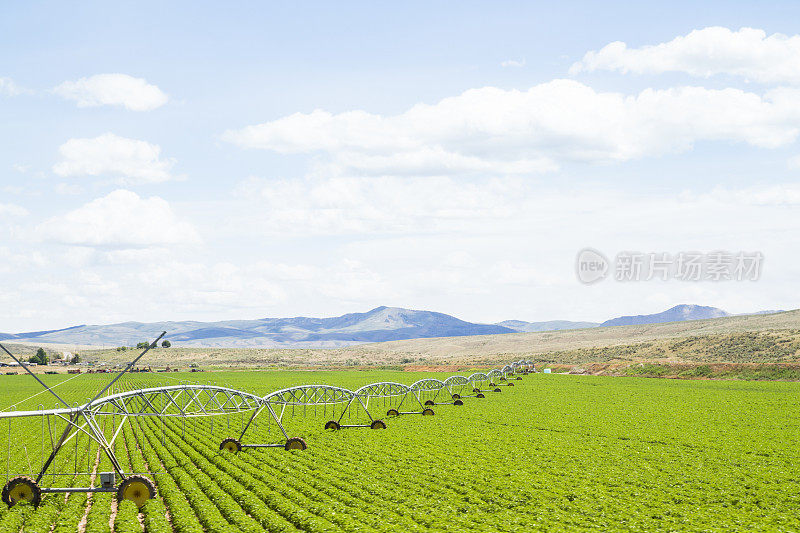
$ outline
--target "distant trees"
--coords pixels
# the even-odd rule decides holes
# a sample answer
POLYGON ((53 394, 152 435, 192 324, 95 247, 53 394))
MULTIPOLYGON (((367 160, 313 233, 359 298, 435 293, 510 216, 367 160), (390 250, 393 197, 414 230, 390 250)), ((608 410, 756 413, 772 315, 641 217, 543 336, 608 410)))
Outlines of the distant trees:
POLYGON ((29 358, 28 362, 32 363, 36 363, 38 365, 47 365, 49 362, 49 358, 43 348, 38 348, 36 355, 29 358))
POLYGON ((150 342, 145 341, 143 342, 139 342, 136 347, 138 349, 146 349, 150 346, 150 342))
POLYGON ((80 358, 79 354, 75 353, 73 357, 71 362, 73 363, 71 364, 76 364, 81 362, 81 358, 80 358))
POLYGON ((161 344, 161 345, 163 348, 167 348, 171 347, 171 342, 168 340, 163 340, 161 344))

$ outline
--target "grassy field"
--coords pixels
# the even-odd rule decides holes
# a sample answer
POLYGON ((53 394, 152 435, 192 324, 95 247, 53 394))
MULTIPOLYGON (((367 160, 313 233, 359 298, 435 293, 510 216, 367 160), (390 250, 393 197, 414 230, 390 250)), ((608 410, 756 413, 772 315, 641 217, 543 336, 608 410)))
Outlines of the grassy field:
MULTIPOLYGON (((607 531, 732 530, 792 531, 800 529, 800 496, 796 490, 800 468, 800 384, 780 382, 691 381, 536 374, 483 399, 467 398, 464 406, 436 405, 436 417, 409 415, 387 420, 387 430, 352 429, 333 432, 321 428, 329 413, 286 413, 287 431, 308 441, 307 451, 256 450, 220 455, 218 445, 223 438, 236 435, 243 420, 233 415, 160 424, 155 419, 138 419, 127 425, 117 449, 129 468, 157 472, 158 499, 141 510, 116 503, 110 494, 49 496, 37 511, 23 507, 0 511, 0 531, 66 531, 142 531, 144 523, 150 531, 375 531, 514 531, 598 529, 607 531)), ((311 382, 328 383, 350 388, 385 379, 409 383, 421 377, 448 375, 394 371, 355 371, 321 372, 273 371, 132 376, 125 388, 198 378, 263 394, 282 387, 311 382)), ((12 471, 26 473, 39 462, 41 420, 13 422, 12 471)), ((27 407, 43 402, 42 396, 22 401, 39 390, 28 376, 3 376, 0 409, 14 402, 27 407)), ((44 376, 70 401, 77 401, 109 379, 105 376, 82 376, 65 383, 67 376, 44 376)), ((63 472, 74 472, 74 463, 96 470, 109 469, 84 439, 58 466, 63 472)), ((262 420, 246 435, 253 442, 267 442, 276 438, 276 428, 262 420)), ((85 476, 46 478, 45 483, 88 483, 85 476)), ((8 423, 2 422, 0 434, 5 441, 8 423)))

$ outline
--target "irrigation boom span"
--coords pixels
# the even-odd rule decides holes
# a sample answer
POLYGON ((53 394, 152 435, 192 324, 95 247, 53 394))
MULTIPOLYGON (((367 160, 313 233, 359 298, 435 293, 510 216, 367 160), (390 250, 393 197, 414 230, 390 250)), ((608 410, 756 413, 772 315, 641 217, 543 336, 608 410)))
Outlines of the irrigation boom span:
POLYGON ((127 420, 136 417, 154 417, 160 420, 252 413, 238 438, 226 438, 220 445, 220 451, 238 452, 245 448, 281 447, 287 450, 306 449, 307 445, 301 437, 290 437, 284 426, 287 407, 293 413, 298 408, 331 408, 334 418, 325 424, 325 429, 358 428, 386 429, 386 423, 372 414, 371 410, 382 401, 384 409, 388 405, 387 417, 408 414, 434 415, 434 405, 463 405, 463 398, 484 398, 487 392, 500 392, 499 382, 504 381, 507 386, 513 385, 510 379, 522 380, 521 374, 535 372, 535 365, 529 360, 517 361, 485 373, 475 373, 467 377, 456 375, 443 380, 426 378, 409 385, 392 382, 379 382, 366 385, 354 391, 331 385, 300 385, 271 392, 262 397, 248 392, 214 385, 186 384, 135 389, 104 396, 167 332, 163 332, 93 397, 82 405, 71 405, 33 373, 28 366, 0 344, 0 348, 16 362, 65 407, 50 409, 0 412, 0 419, 9 419, 9 455, 11 448, 11 421, 18 418, 33 417, 48 417, 48 428, 51 417, 65 422, 64 432, 52 445, 52 450, 34 479, 27 476, 11 476, 7 459, 7 482, 3 488, 2 499, 8 506, 23 500, 38 505, 42 493, 59 492, 116 492, 118 500, 130 499, 140 506, 155 495, 155 484, 141 473, 125 474, 114 450, 114 444, 127 420), (58 453, 69 441, 81 434, 87 435, 107 457, 114 469, 114 473, 101 473, 101 479, 107 480, 100 487, 62 488, 39 486, 58 453), (260 444, 243 444, 242 439, 262 411, 267 411, 283 437, 283 442, 260 444), (107 422, 109 414, 112 421, 112 436, 108 439, 98 420, 102 416, 107 422), (364 418, 364 423, 343 424, 345 415, 352 416, 364 418), (451 398, 439 398, 445 391, 451 398), (336 407, 341 410, 336 418, 336 407), (117 476, 121 481, 115 487, 117 476))

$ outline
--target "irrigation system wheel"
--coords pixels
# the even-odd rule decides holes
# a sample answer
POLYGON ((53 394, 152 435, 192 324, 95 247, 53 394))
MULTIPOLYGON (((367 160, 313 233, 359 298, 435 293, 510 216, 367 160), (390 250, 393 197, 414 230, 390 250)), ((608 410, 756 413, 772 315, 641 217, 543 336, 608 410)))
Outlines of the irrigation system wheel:
POLYGON ((496 388, 495 387, 494 392, 502 392, 502 388, 501 390, 498 386, 498 388, 496 388))
POLYGON ((130 500, 140 508, 149 500, 155 497, 156 491, 153 482, 147 477, 139 475, 132 475, 119 484, 117 491, 117 501, 130 500))
POLYGON ((429 399, 430 400, 426 400, 424 403, 425 406, 431 406, 435 405, 435 403, 434 401, 429 399))
POLYGON ((523 379, 521 378, 523 377, 520 376, 516 377, 516 380, 520 381, 521 380, 523 379))
POLYGON ((490 382, 489 385, 489 387, 496 387, 496 384, 494 382, 490 382))
POLYGON ((303 439, 298 437, 292 437, 287 440, 284 446, 284 450, 303 450, 307 449, 307 445, 303 439))
POLYGON ((453 405, 458 406, 463 406, 464 404, 462 400, 460 399, 456 399, 453 403, 453 405))
POLYGON ((476 398, 485 398, 485 395, 483 393, 479 392, 478 394, 477 392, 476 398))
POLYGON ((232 453, 236 453, 241 451, 242 449, 241 443, 236 439, 232 438, 226 438, 221 442, 220 447, 220 451, 224 451, 232 453))
POLYGON ((422 415, 425 416, 432 416, 435 414, 433 409, 429 408, 425 408, 422 412, 422 415))
POLYGON ((375 419, 377 420, 373 420, 369 427, 372 429, 385 429, 387 428, 386 423, 379 419, 375 419))
POLYGON ((339 430, 340 428, 340 424, 334 420, 330 420, 325 424, 325 428, 326 430, 330 429, 335 430, 339 430))
POLYGON ((456 393, 452 394, 452 400, 457 400, 461 399, 461 398, 460 394, 456 393))
POLYGON ((2 501, 10 507, 21 501, 25 501, 29 502, 37 507, 41 500, 41 490, 37 483, 32 479, 26 476, 19 476, 10 479, 2 489, 2 501))
POLYGON ((516 385, 512 382, 509 382, 508 381, 507 386, 513 386, 516 385))
POLYGON ((400 412, 396 409, 392 408, 387 411, 387 416, 399 416, 400 412))
POLYGON ((475 393, 479 393, 482 391, 478 388, 473 388, 473 392, 475 393))

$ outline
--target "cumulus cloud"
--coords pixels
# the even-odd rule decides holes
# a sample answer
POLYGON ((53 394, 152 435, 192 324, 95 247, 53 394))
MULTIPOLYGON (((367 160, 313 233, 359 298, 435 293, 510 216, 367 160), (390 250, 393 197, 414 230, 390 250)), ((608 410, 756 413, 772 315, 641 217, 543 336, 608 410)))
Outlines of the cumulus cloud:
POLYGON ((118 177, 121 182, 129 183, 146 182, 161 182, 173 179, 170 170, 174 163, 173 159, 161 157, 161 146, 144 141, 121 137, 111 133, 106 133, 94 138, 74 138, 59 146, 60 161, 53 166, 54 173, 63 177, 108 175, 118 177))
POLYGON ((166 200, 158 197, 143 198, 128 190, 116 190, 63 215, 50 218, 39 225, 36 230, 40 238, 69 245, 103 246, 120 248, 145 247, 162 245, 194 243, 200 240, 193 226, 176 215, 166 200))
POLYGON ((778 33, 767 36, 764 30, 745 27, 735 31, 722 27, 707 27, 673 39, 668 42, 636 48, 629 48, 626 43, 618 41, 610 43, 599 50, 586 53, 583 59, 572 66, 569 73, 574 74, 585 71, 605 70, 638 73, 684 72, 694 76, 707 77, 719 74, 728 74, 763 83, 783 83, 800 84, 800 35, 787 36, 778 33))
POLYGON ((125 74, 111 73, 81 78, 75 81, 65 81, 53 89, 54 93, 66 99, 75 101, 79 107, 93 107, 105 105, 119 105, 133 111, 147 111, 155 109, 167 103, 169 97, 155 85, 147 83, 146 79, 136 78, 125 74))
POLYGON ((5 77, 0 77, 0 95, 5 96, 15 96, 21 94, 25 91, 15 83, 12 79, 5 77))
POLYGON ((616 162, 689 150, 696 141, 729 141, 770 148, 786 145, 796 139, 800 122, 800 90, 780 88, 761 95, 732 88, 717 90, 695 87, 681 87, 662 90, 646 89, 635 95, 599 91, 573 80, 556 80, 521 91, 488 87, 470 90, 432 105, 418 104, 400 115, 386 116, 359 111, 334 114, 321 110, 290 115, 276 120, 225 132, 222 138, 243 147, 269 150, 281 153, 328 153, 332 165, 342 173, 442 175, 457 173, 528 174, 553 170, 568 160, 595 163, 616 162))
POLYGON ((472 184, 466 184, 450 177, 405 178, 397 177, 333 177, 296 180, 265 180, 251 178, 237 186, 236 195, 240 198, 258 205, 257 208, 239 210, 247 217, 253 217, 257 222, 244 223, 231 218, 232 224, 243 225, 274 235, 323 235, 385 233, 398 234, 423 231, 447 231, 464 227, 465 223, 508 220, 521 214, 534 198, 523 179, 513 178, 480 180, 472 184))

